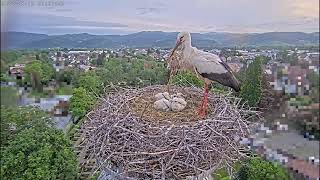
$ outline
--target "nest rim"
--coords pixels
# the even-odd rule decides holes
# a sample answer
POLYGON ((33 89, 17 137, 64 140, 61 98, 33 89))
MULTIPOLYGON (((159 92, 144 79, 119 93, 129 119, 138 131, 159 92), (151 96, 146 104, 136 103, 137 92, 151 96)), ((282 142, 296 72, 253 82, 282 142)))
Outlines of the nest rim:
MULTIPOLYGON (((137 97, 144 95, 148 92, 153 95, 157 93, 165 90, 165 86, 148 86, 148 87, 137 89, 123 89, 107 95, 100 103, 96 109, 88 114, 89 123, 86 123, 86 127, 91 129, 89 136, 90 142, 87 146, 93 150, 91 154, 98 160, 100 168, 119 179, 124 178, 130 179, 153 178, 158 179, 163 177, 176 179, 192 177, 200 177, 220 167, 222 162, 229 163, 244 156, 239 152, 240 144, 234 141, 233 135, 240 136, 247 136, 250 132, 251 125, 245 113, 251 113, 255 114, 255 112, 243 106, 239 106, 239 99, 232 97, 225 97, 221 95, 213 94, 208 95, 210 104, 215 103, 210 100, 220 100, 220 105, 224 103, 227 108, 221 108, 217 111, 210 111, 206 119, 197 119, 190 121, 170 121, 170 117, 159 119, 155 121, 140 113, 131 108, 134 104, 137 97), (179 159, 181 154, 187 154, 189 150, 188 143, 184 143, 184 150, 179 149, 179 143, 170 146, 171 150, 166 152, 163 148, 156 149, 161 143, 168 146, 165 141, 170 141, 175 138, 179 142, 185 141, 181 135, 188 136, 188 132, 190 137, 184 139, 192 137, 197 139, 189 143, 199 145, 203 150, 197 152, 204 153, 199 155, 200 158, 193 157, 192 165, 184 164, 179 159), (216 118, 217 115, 221 115, 223 110, 228 111, 231 107, 235 107, 242 112, 237 112, 235 116, 242 118, 241 122, 230 122, 231 117, 222 117, 216 118), (152 169, 150 164, 145 160, 144 167, 140 166, 125 166, 140 158, 145 159, 157 159, 155 174, 150 173, 152 169), (176 161, 184 165, 174 165, 176 169, 162 172, 160 165, 176 161), (218 156, 212 154, 208 154, 203 151, 214 152, 219 155, 219 147, 216 149, 203 141, 205 136, 208 136, 208 142, 214 142, 216 146, 221 145, 220 151, 228 150, 218 156), (124 136, 137 143, 142 143, 141 148, 133 144, 134 147, 127 146, 125 140, 119 134, 124 136), (139 167, 145 175, 129 171, 134 167, 139 167), (209 161, 204 164, 199 162, 194 162, 200 160, 201 156, 208 157, 209 161), (117 148, 121 150, 122 154, 118 154, 113 157, 117 148), (107 138, 101 140, 103 132, 106 133, 107 138), (119 97, 127 97, 126 101, 119 100, 119 97), (183 171, 181 167, 185 167, 190 173, 183 171), (125 155, 132 153, 132 157, 128 158, 125 155), (109 145, 113 143, 115 143, 114 147, 106 147, 109 145), (127 109, 127 114, 119 111, 127 109), (165 158, 159 160, 159 156, 164 156, 165 158), (151 143, 152 149, 146 146, 151 143), (229 126, 223 127, 223 122, 229 126), (232 128, 238 125, 240 129, 232 128), (233 134, 227 134, 231 132, 236 132, 233 134), (213 136, 214 133, 217 137, 213 136), (164 152, 163 154, 158 152, 164 152), (178 154, 176 158, 175 154, 178 154), (102 116, 108 114, 110 115, 102 116)), ((188 87, 172 86, 173 92, 178 91, 184 93, 189 92, 194 99, 201 100, 202 94, 202 90, 194 87, 188 87)), ((216 104, 210 107, 216 107, 216 104)), ((190 99, 186 98, 187 102, 190 99)), ((183 159, 187 162, 189 160, 183 159)))

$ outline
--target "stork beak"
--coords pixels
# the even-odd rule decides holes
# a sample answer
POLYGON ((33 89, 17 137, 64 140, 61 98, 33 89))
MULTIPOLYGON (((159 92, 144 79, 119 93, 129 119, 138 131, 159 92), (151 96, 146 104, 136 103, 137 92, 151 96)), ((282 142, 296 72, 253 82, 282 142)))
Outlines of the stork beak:
POLYGON ((177 40, 176 44, 169 57, 170 58, 171 58, 176 50, 181 44, 182 42, 179 40, 177 40))

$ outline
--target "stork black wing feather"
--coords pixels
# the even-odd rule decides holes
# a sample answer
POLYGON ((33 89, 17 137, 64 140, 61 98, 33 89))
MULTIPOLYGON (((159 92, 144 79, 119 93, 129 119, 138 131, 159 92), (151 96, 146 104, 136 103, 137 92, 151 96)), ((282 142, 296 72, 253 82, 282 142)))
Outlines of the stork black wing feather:
POLYGON ((199 74, 203 77, 213 81, 215 81, 225 86, 231 87, 232 88, 237 92, 241 91, 240 90, 240 84, 239 82, 233 74, 231 69, 226 63, 222 62, 223 63, 219 62, 229 71, 225 73, 201 73, 197 70, 199 74))
POLYGON ((226 68, 224 69, 226 69, 231 73, 232 73, 232 69, 230 68, 228 64, 227 64, 221 60, 221 61, 218 62, 226 68))

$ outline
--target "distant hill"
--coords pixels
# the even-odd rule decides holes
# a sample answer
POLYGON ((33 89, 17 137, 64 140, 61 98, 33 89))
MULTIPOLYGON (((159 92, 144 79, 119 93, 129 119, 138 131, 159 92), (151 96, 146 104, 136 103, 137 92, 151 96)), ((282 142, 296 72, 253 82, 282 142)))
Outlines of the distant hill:
MULTIPOLYGON (((52 48, 56 47, 75 48, 111 48, 130 47, 134 48, 157 47, 172 47, 175 42, 177 32, 146 31, 125 35, 94 35, 86 33, 76 34, 54 35, 39 34, 20 32, 1 32, 2 49, 13 49, 36 48, 52 48)), ((208 47, 223 47, 246 46, 291 46, 314 45, 319 45, 319 32, 312 33, 292 32, 280 32, 258 33, 239 34, 235 33, 218 33, 213 32, 204 34, 196 33, 192 33, 193 45, 201 48, 208 47)))

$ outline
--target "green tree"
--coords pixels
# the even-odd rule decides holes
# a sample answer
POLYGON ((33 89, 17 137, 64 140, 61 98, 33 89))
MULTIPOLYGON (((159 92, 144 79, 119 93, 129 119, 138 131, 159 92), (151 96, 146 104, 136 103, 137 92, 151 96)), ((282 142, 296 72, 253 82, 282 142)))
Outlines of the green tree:
POLYGON ((7 73, 6 72, 8 71, 8 67, 6 62, 5 61, 1 59, 0 62, 0 66, 1 70, 0 68, 1 72, 0 70, 1 74, 7 73))
POLYGON ((156 84, 163 84, 166 78, 166 69, 165 69, 163 64, 158 62, 142 60, 140 59, 127 64, 127 65, 124 70, 126 73, 127 80, 128 85, 133 86, 144 86, 156 84))
POLYGON ((310 96, 312 97, 312 101, 318 103, 319 101, 319 91, 320 87, 319 82, 319 73, 313 72, 307 75, 308 80, 309 80, 311 85, 310 96))
POLYGON ((105 60, 106 54, 103 50, 102 54, 99 54, 97 60, 96 59, 96 64, 99 66, 103 65, 103 64, 105 60))
POLYGON ((163 62, 148 61, 144 59, 135 59, 113 58, 109 58, 109 60, 105 63, 103 67, 97 68, 96 73, 101 79, 105 85, 114 84, 123 84, 131 86, 138 86, 138 87, 156 84, 163 84, 166 79, 166 69, 163 62))
POLYGON ((240 169, 238 173, 239 177, 237 178, 240 180, 287 180, 290 178, 289 177, 285 169, 279 164, 269 162, 264 160, 260 158, 252 158, 243 166, 240 169))
POLYGON ((262 64, 267 64, 271 61, 271 57, 265 56, 260 57, 262 58, 262 64))
POLYGON ((31 179, 29 180, 38 179, 75 179, 77 174, 76 156, 71 148, 71 144, 69 140, 65 138, 63 132, 52 128, 44 128, 40 130, 38 129, 32 128, 30 129, 26 129, 20 132, 13 141, 10 142, 8 146, 3 151, 0 163, 1 165, 1 179, 31 179))
POLYGON ((0 75, 0 82, 5 82, 14 81, 14 78, 11 77, 7 74, 4 73, 0 75))
POLYGON ((203 88, 205 82, 197 78, 198 77, 191 72, 189 71, 181 71, 183 72, 179 72, 174 76, 172 81, 174 85, 175 84, 185 86, 193 86, 201 88, 203 88))
POLYGON ((43 76, 44 73, 41 67, 41 65, 40 61, 36 62, 27 64, 25 68, 25 72, 27 73, 26 80, 30 82, 32 85, 33 89, 38 91, 42 91, 41 76, 43 76))
POLYGON ((314 87, 319 88, 319 73, 313 72, 312 72, 307 75, 307 79, 311 82, 311 86, 314 87))
POLYGON ((56 81, 57 80, 60 83, 64 82, 68 84, 76 84, 79 78, 80 77, 85 73, 83 72, 77 68, 68 68, 70 67, 66 68, 58 72, 57 77, 56 81))
POLYGON ((1 66, 1 73, 5 73, 9 70, 9 66, 18 60, 19 57, 21 56, 19 52, 15 51, 1 51, 0 55, 1 55, 0 61, 1 63, 0 68, 1 66))
POLYGON ((33 88, 39 90, 37 91, 41 91, 41 88, 43 84, 47 84, 53 77, 54 75, 54 71, 53 67, 49 64, 41 61, 33 61, 29 63, 28 63, 25 68, 26 76, 26 80, 30 82, 32 84, 33 88))
POLYGON ((261 57, 257 57, 249 66, 246 72, 246 75, 245 80, 242 84, 241 90, 240 93, 240 97, 250 105, 250 106, 255 107, 259 104, 261 98, 262 90, 262 62, 261 57))
POLYGON ((87 92, 92 93, 92 95, 97 95, 101 93, 103 89, 103 82, 101 81, 99 76, 98 76, 93 72, 91 73, 89 72, 79 77, 79 79, 77 81, 76 87, 80 87, 84 88, 87 92))
POLYGON ((111 58, 105 63, 103 67, 99 68, 97 68, 96 72, 98 76, 102 79, 104 84, 107 85, 111 83, 116 84, 117 84, 123 81, 125 76, 123 69, 123 65, 126 63, 120 60, 111 58))
POLYGON ((295 52, 291 54, 288 54, 290 53, 286 50, 284 51, 282 51, 278 53, 278 59, 280 59, 280 62, 285 63, 290 63, 292 65, 298 65, 299 61, 298 63, 298 56, 296 52, 295 52))
POLYGON ((36 54, 36 60, 40 60, 40 58, 39 54, 36 54))
POLYGON ((19 132, 25 129, 31 128, 35 128, 52 127, 54 124, 52 120, 48 115, 48 114, 41 110, 37 108, 27 107, 9 107, 1 106, 1 147, 6 146, 8 142, 8 141, 12 140, 19 132))
POLYGON ((95 98, 90 95, 91 94, 87 92, 85 88, 81 87, 77 88, 76 87, 73 91, 73 94, 70 100, 70 106, 72 114, 75 117, 83 117, 90 109, 93 105, 95 101, 95 98))
POLYGON ((19 57, 20 55, 21 54, 16 51, 2 51, 1 54, 1 60, 7 63, 10 63, 16 61, 19 57))

